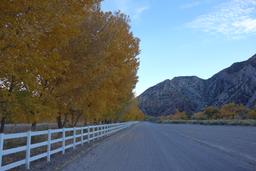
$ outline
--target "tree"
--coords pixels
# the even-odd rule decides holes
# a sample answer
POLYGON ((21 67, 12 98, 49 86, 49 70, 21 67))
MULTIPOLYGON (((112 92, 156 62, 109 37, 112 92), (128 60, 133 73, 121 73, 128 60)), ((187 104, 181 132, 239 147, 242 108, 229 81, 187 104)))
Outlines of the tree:
POLYGON ((92 7, 94 3, 99 3, 95 1, 77 0, 79 1, 57 0, 34 1, 20 0, 18 1, 4 0, 0 2, 0 69, 0 79, 2 82, 0 93, 2 98, 1 101, 3 108, 1 109, 2 123, 2 128, 4 128, 5 119, 11 115, 18 115, 18 113, 11 111, 14 106, 18 102, 16 96, 21 90, 25 90, 29 92, 30 96, 41 96, 51 93, 49 86, 63 76, 68 65, 68 61, 63 60, 59 54, 59 50, 66 45, 70 38, 79 33, 79 27, 81 19, 86 15, 86 8, 92 7))
POLYGON ((192 119, 199 120, 203 120, 207 119, 207 117, 204 112, 198 112, 193 114, 192 119))
POLYGON ((70 61, 69 70, 65 78, 62 82, 59 90, 56 96, 56 100, 60 103, 66 104, 69 114, 64 115, 60 113, 58 120, 63 117, 74 116, 77 122, 82 116, 85 122, 101 122, 104 120, 115 120, 119 117, 116 115, 123 107, 123 105, 133 97, 132 91, 134 88, 137 81, 137 76, 136 76, 139 63, 136 57, 139 52, 139 40, 132 35, 128 24, 129 20, 126 16, 120 13, 113 14, 109 12, 105 13, 96 8, 97 10, 93 11, 85 18, 81 27, 82 33, 70 41, 67 47, 63 49, 62 54, 64 57, 70 61), (69 112, 75 110, 80 112, 73 113, 69 112))
POLYGON ((144 113, 139 109, 138 105, 138 101, 136 99, 132 99, 130 103, 131 104, 128 104, 120 116, 122 118, 119 120, 126 121, 140 121, 144 120, 145 116, 144 118, 144 113))
POLYGON ((209 119, 217 119, 218 115, 219 117, 219 113, 220 113, 218 108, 217 107, 213 107, 211 106, 206 108, 205 108, 203 112, 206 118, 209 119))
POLYGON ((171 120, 185 120, 189 119, 188 114, 187 116, 186 112, 182 112, 178 110, 177 110, 175 114, 174 115, 170 115, 171 120))
POLYGON ((102 12, 100 8, 100 0, 79 0, 75 1, 63 0, 30 1, 24 0, 16 1, 4 0, 0 5, 0 68, 0 98, 0 112, 2 119, 1 125, 3 129, 6 118, 10 121, 21 121, 25 120, 35 126, 37 122, 49 120, 56 117, 59 127, 68 126, 74 126, 82 120, 87 123, 118 120, 120 112, 134 96, 132 91, 137 81, 137 72, 139 64, 137 56, 139 53, 139 39, 133 36, 129 24, 129 18, 125 15, 121 13, 102 12))
POLYGON ((251 109, 248 113, 248 118, 251 119, 256 119, 256 109, 251 109))
POLYGON ((220 117, 224 119, 245 119, 245 118, 247 114, 248 109, 243 105, 242 104, 238 105, 234 103, 229 103, 231 104, 227 104, 221 107, 220 112, 220 117))

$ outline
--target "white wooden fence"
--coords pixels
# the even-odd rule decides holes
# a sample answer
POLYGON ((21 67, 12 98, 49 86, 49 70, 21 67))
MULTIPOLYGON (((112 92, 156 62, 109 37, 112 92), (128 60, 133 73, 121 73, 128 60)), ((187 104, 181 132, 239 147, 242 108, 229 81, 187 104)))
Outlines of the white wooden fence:
POLYGON ((30 163, 34 161, 38 160, 42 158, 46 158, 49 163, 51 159, 51 155, 61 152, 64 154, 67 149, 71 148, 75 149, 77 145, 82 145, 85 143, 89 143, 94 140, 114 133, 122 129, 126 128, 137 122, 127 122, 123 123, 119 123, 100 125, 94 125, 83 127, 71 128, 55 129, 51 129, 43 131, 36 131, 34 132, 30 131, 22 133, 8 134, 0 134, 0 171, 8 170, 25 164, 27 169, 31 168, 30 167, 30 163), (6 149, 4 148, 5 140, 18 139, 20 138, 26 138, 26 145, 13 148, 6 149), (17 161, 13 162, 3 165, 3 160, 4 156, 7 156, 13 154, 19 153, 21 152, 26 153, 22 160, 17 161), (33 137, 39 136, 43 136, 43 135, 48 137, 46 141, 34 143, 31 141, 33 137), (44 147, 48 149, 44 152, 36 155, 31 155, 31 150, 41 147, 44 147), (57 143, 62 144, 57 148, 53 148, 52 146, 57 143), (53 138, 58 135, 56 139, 53 138), (66 142, 69 141, 69 143, 66 142))

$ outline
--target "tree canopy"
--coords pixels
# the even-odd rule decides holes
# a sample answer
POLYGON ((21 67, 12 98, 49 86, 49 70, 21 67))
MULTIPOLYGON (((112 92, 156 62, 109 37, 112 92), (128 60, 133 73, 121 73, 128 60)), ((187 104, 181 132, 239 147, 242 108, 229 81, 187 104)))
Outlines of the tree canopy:
POLYGON ((0 4, 0 85, 0 114, 2 118, 2 132, 5 121, 12 122, 27 122, 35 124, 38 122, 48 122, 57 119, 59 127, 70 125, 74 126, 79 122, 90 123, 94 122, 113 121, 120 119, 120 113, 131 99, 134 98, 133 90, 137 81, 137 72, 139 65, 139 61, 137 57, 139 53, 139 39, 132 34, 129 24, 129 17, 119 12, 114 13, 110 12, 103 12, 100 7, 100 0, 79 0, 75 1, 61 0, 28 0, 21 0, 17 1, 7 0, 3 0, 0 4))

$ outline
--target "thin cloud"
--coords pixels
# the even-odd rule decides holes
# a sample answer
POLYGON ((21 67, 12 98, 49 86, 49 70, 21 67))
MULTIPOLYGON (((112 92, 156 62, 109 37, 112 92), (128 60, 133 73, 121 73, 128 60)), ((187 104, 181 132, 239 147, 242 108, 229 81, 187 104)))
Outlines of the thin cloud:
POLYGON ((142 14, 144 12, 149 9, 149 6, 140 6, 142 7, 137 7, 139 8, 135 9, 133 16, 133 18, 138 19, 142 14))
POLYGON ((148 1, 144 1, 128 0, 106 0, 108 4, 109 3, 111 4, 118 10, 119 10, 124 13, 128 15, 133 19, 135 20, 139 19, 144 12, 150 8, 148 4, 149 3, 148 1))
POLYGON ((210 12, 207 14, 202 15, 198 17, 186 25, 188 26, 188 27, 201 30, 205 32, 222 34, 228 37, 235 38, 241 37, 245 36, 249 34, 255 34, 256 32, 256 0, 230 0, 230 1, 223 3, 222 3, 216 7, 210 12))
POLYGON ((188 9, 193 8, 199 6, 205 2, 204 0, 193 0, 193 1, 186 3, 182 5, 181 4, 181 9, 188 9))

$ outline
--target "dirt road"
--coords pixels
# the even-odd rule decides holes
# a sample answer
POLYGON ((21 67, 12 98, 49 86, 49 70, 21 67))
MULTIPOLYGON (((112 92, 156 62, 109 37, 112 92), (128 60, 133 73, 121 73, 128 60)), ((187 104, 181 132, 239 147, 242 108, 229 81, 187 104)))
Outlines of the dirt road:
POLYGON ((256 171, 256 127, 222 126, 181 125, 161 124, 156 124, 143 122, 125 130, 107 139, 85 155, 80 157, 68 165, 64 167, 63 171, 150 171, 207 171, 243 171, 247 170, 256 171))

